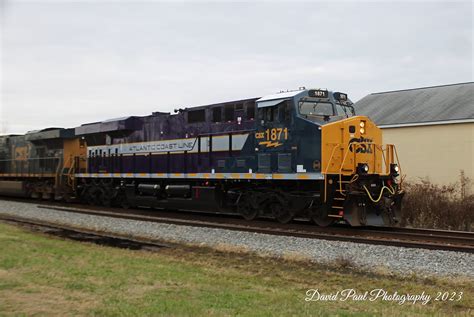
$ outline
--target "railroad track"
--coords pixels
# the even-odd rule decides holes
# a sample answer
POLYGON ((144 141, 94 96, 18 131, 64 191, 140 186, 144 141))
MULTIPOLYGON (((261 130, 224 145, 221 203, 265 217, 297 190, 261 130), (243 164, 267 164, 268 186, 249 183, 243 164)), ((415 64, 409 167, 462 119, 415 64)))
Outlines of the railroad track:
POLYGON ((147 239, 135 238, 128 236, 124 236, 107 232, 102 232, 55 223, 10 216, 0 215, 0 221, 5 223, 14 224, 26 228, 30 230, 73 240, 123 248, 135 250, 139 250, 155 251, 165 247, 171 247, 171 245, 156 241, 147 239))
POLYGON ((201 227, 225 229, 239 231, 254 232, 273 235, 298 237, 370 244, 416 248, 474 253, 474 232, 470 232, 409 228, 355 228, 340 226, 323 228, 301 221, 283 226, 275 222, 262 220, 249 222, 231 215, 226 216, 188 212, 175 212, 144 209, 125 210, 118 208, 110 208, 80 205, 73 207, 59 203, 46 203, 38 205, 39 208, 51 209, 66 212, 86 214, 95 216, 163 223, 201 227))

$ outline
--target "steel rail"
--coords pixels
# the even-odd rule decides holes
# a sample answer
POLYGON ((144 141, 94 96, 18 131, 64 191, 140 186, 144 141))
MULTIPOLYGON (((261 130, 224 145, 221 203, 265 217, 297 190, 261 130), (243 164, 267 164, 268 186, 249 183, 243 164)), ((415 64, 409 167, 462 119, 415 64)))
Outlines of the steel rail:
POLYGON ((470 232, 453 231, 453 235, 450 235, 450 231, 444 230, 416 229, 402 228, 364 228, 336 227, 323 228, 312 225, 292 224, 283 226, 279 224, 267 221, 247 222, 240 219, 223 219, 215 217, 203 217, 199 214, 192 215, 194 219, 183 218, 168 215, 164 216, 157 215, 158 211, 145 213, 142 209, 140 214, 120 209, 120 212, 66 207, 59 207, 48 205, 39 205, 40 208, 105 217, 179 225, 225 229, 237 231, 255 232, 272 235, 300 237, 305 238, 329 240, 402 247, 452 251, 474 253, 474 233, 470 232))
MULTIPOLYGON (((260 220, 248 222, 235 215, 210 213, 201 213, 185 211, 172 212, 167 210, 145 209, 141 208, 129 210, 120 208, 116 208, 81 205, 77 208, 63 203, 55 202, 41 203, 38 208, 50 209, 67 212, 86 214, 97 216, 180 225, 226 229, 239 231, 256 232, 273 235, 288 236, 339 241, 346 241, 359 243, 416 248, 474 253, 474 232, 411 228, 383 227, 351 227, 343 226, 321 227, 310 224, 306 221, 297 221, 284 225, 271 221, 260 220)), ((15 199, 14 201, 38 204, 29 200, 15 199)))
POLYGON ((122 248, 137 249, 155 250, 166 247, 172 247, 172 244, 156 240, 136 237, 132 237, 128 235, 123 235, 109 232, 99 231, 63 224, 53 222, 8 215, 0 215, 0 221, 6 223, 11 223, 25 227, 48 234, 69 238, 73 240, 79 240, 89 242, 95 242, 99 244, 112 245, 118 246, 122 248), (104 238, 108 240, 108 242, 104 242, 104 238))

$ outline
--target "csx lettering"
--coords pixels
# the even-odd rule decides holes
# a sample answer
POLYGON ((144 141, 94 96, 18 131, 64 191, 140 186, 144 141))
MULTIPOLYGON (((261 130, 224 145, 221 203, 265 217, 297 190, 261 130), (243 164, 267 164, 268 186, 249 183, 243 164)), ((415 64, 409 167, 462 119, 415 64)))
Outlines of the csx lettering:
POLYGON ((353 151, 353 143, 356 143, 356 149, 355 153, 369 154, 373 153, 372 149, 370 145, 365 143, 372 143, 373 140, 371 139, 367 139, 362 137, 360 138, 352 138, 349 142, 350 146, 349 148, 352 153, 353 151))

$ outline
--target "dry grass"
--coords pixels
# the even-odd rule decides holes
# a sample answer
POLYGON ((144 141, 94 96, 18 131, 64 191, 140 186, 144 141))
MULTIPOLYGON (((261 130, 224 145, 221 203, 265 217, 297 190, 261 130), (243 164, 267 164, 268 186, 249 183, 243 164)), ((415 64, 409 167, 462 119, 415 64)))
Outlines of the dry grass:
POLYGON ((474 195, 467 195, 466 190, 469 186, 470 180, 461 172, 460 181, 453 184, 442 186, 432 183, 426 180, 422 180, 412 183, 405 183, 405 188, 406 194, 404 198, 402 212, 402 226, 409 226, 427 228, 472 231, 474 228, 474 195))
POLYGON ((248 253, 249 251, 248 247, 244 246, 237 246, 229 244, 223 243, 219 243, 213 248, 216 250, 222 252, 241 253, 248 253))
POLYGON ((99 301, 89 296, 85 293, 78 291, 71 291, 65 296, 64 290, 53 287, 33 285, 33 284, 17 288, 16 290, 0 291, 0 295, 5 303, 4 311, 16 311, 16 307, 21 307, 21 313, 30 316, 34 315, 55 316, 61 316, 74 315, 80 312, 86 311, 97 305, 99 301))
POLYGON ((27 232, 20 229, 0 224, 0 232, 4 233, 0 239, 0 316, 187 316, 285 316, 356 315, 363 316, 383 315, 396 316, 469 315, 474 307, 472 279, 463 280, 445 279, 426 279, 416 276, 389 276, 363 273, 349 267, 354 266, 350 259, 342 258, 337 261, 339 268, 304 261, 299 255, 290 253, 279 259, 256 256, 250 253, 223 245, 217 250, 209 248, 192 246, 177 246, 173 248, 165 248, 155 253, 117 249, 64 240, 27 232), (433 302, 426 306, 377 301, 325 302, 306 302, 305 297, 307 289, 317 289, 329 293, 348 288, 354 288, 361 292, 375 287, 387 289, 391 292, 418 294, 424 292, 434 294, 439 291, 462 291, 466 294, 460 302, 433 302))
POLYGON ((338 257, 333 261, 333 265, 338 269, 341 270, 356 269, 357 266, 355 264, 352 259, 345 257, 338 257))
POLYGON ((308 256, 299 252, 295 252, 290 251, 286 252, 282 255, 282 259, 287 261, 300 262, 310 262, 311 260, 312 259, 308 256))

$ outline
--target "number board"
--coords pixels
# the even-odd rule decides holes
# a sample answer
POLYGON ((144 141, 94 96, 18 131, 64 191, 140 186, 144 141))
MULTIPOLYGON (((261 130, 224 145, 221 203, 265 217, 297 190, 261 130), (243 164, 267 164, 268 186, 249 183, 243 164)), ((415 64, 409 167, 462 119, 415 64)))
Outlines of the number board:
POLYGON ((328 98, 328 91, 326 90, 309 90, 308 93, 309 97, 324 98, 328 98))
POLYGON ((339 101, 347 101, 348 97, 347 99, 347 94, 339 92, 336 92, 333 94, 335 99, 339 101))

